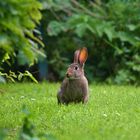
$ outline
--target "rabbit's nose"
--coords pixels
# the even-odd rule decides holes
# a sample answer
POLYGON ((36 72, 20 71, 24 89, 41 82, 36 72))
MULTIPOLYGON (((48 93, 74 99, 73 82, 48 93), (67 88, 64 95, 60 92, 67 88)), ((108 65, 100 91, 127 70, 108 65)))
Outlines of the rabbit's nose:
POLYGON ((69 77, 69 75, 70 74, 66 73, 66 77, 69 77))
POLYGON ((68 72, 67 71, 66 75, 68 78, 73 74, 68 72))

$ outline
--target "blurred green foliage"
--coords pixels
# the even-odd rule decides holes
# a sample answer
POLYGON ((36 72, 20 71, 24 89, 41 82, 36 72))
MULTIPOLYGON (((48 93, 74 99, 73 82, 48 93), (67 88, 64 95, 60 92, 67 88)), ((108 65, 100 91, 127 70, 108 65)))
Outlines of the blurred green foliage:
POLYGON ((107 0, 103 1, 99 0, 19 0, 6 0, 0 2, 0 70, 5 74, 8 64, 12 71, 19 71, 19 66, 23 64, 26 68, 28 66, 24 64, 32 64, 38 60, 39 56, 44 56, 44 49, 47 53, 48 73, 48 78, 54 81, 63 79, 68 66, 73 60, 73 54, 76 49, 84 46, 88 48, 89 53, 89 57, 86 63, 85 68, 86 75, 90 82, 92 81, 112 83, 123 84, 121 83, 132 84, 140 84, 140 13, 140 0, 107 0), (44 44, 49 47, 43 48, 44 44))
POLYGON ((43 44, 40 38, 39 40, 40 31, 36 30, 37 25, 39 25, 40 20, 42 16, 40 11, 42 7, 41 3, 36 0, 3 0, 5 1, 0 1, 0 50, 1 48, 0 55, 0 68, 2 64, 2 63, 10 61, 9 63, 10 65, 11 61, 15 61, 15 57, 18 61, 18 63, 23 65, 26 64, 30 64, 37 60, 38 55, 44 55, 39 48, 38 45, 39 43, 42 47, 44 45, 43 44))
POLYGON ((34 124, 33 123, 32 121, 31 123, 31 118, 35 117, 33 116, 34 115, 30 113, 26 106, 23 106, 23 112, 25 115, 23 122, 23 124, 19 133, 19 138, 17 139, 22 140, 56 140, 56 138, 52 135, 45 133, 38 133, 36 130, 36 128, 34 124))
POLYGON ((43 18, 41 23, 42 25, 42 30, 44 41, 49 47, 47 49, 48 59, 50 63, 49 68, 55 75, 61 79, 63 74, 66 70, 66 66, 72 62, 73 58, 73 51, 79 47, 86 46, 89 51, 89 57, 86 66, 86 74, 89 80, 101 81, 105 81, 109 83, 116 83, 120 84, 123 83, 140 84, 140 19, 140 0, 106 0, 108 1, 94 0, 96 1, 88 0, 40 0, 43 4, 43 12, 42 10, 43 18), (62 60, 62 56, 64 59, 62 60))
POLYGON ((29 71, 25 71, 24 73, 22 72, 14 73, 16 72, 9 71, 9 73, 4 73, 0 72, 0 82, 2 83, 6 83, 7 80, 7 82, 11 82, 16 83, 14 82, 18 80, 19 81, 25 81, 28 79, 26 78, 30 78, 27 80, 29 81, 29 79, 33 81, 33 82, 38 83, 38 82, 35 78, 29 71))

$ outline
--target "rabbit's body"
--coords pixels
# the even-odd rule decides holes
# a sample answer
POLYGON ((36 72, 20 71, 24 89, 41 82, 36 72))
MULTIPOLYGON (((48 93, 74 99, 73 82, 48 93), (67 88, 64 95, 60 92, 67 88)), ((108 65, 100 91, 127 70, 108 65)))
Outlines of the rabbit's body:
POLYGON ((87 50, 88 49, 84 48, 81 50, 77 50, 75 53, 74 59, 74 63, 71 64, 68 69, 66 74, 66 78, 64 79, 60 89, 57 95, 58 103, 68 104, 72 102, 76 103, 80 102, 85 103, 88 101, 88 82, 85 76, 84 75, 84 64, 87 58, 87 50))
POLYGON ((78 79, 71 79, 65 78, 63 82, 59 92, 58 95, 58 101, 59 103, 63 103, 67 104, 71 102, 77 103, 83 101, 81 102, 86 103, 88 99, 88 82, 85 76, 83 76, 78 79))

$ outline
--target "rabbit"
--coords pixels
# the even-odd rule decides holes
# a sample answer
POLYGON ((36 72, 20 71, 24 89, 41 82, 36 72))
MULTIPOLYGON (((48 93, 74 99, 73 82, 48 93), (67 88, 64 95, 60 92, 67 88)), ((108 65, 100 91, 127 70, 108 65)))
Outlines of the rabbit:
POLYGON ((57 96, 58 104, 64 104, 69 105, 67 104, 74 102, 72 103, 77 103, 81 102, 83 103, 87 103, 89 97, 88 88, 88 81, 84 74, 84 65, 86 61, 88 56, 88 52, 86 47, 83 47, 83 48, 76 50, 74 54, 74 61, 68 68, 66 73, 66 77, 64 79, 62 83, 59 92, 58 90, 57 96))

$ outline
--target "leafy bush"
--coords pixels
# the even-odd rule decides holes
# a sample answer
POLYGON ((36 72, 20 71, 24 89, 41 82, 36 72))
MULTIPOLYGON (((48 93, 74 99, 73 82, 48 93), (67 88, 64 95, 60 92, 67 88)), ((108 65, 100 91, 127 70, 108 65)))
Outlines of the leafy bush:
MULTIPOLYGON (((140 74, 140 15, 139 0, 131 0, 127 1, 117 0, 111 0, 104 2, 99 0, 91 1, 85 1, 67 0, 63 1, 59 0, 55 1, 51 0, 46 2, 42 0, 44 7, 43 18, 48 14, 49 19, 47 20, 49 23, 47 29, 48 35, 44 33, 46 37, 47 36, 48 44, 55 49, 47 50, 53 53, 54 51, 59 49, 60 57, 63 51, 63 56, 66 56, 66 58, 71 59, 73 54, 72 50, 67 56, 68 48, 65 43, 60 43, 62 38, 67 40, 67 45, 72 44, 77 44, 74 46, 84 46, 88 47, 89 51, 89 58, 87 64, 87 74, 90 80, 113 82, 120 84, 123 83, 134 83, 139 84, 140 74), (55 42, 51 39, 55 37, 55 42)), ((51 67, 54 71, 56 63, 59 63, 59 59, 51 67)), ((56 73, 61 77, 59 72, 56 73)), ((49 56, 52 53, 48 53, 49 56)))
POLYGON ((9 71, 9 75, 8 73, 4 73, 0 72, 0 83, 6 83, 6 81, 10 82, 8 81, 15 83, 16 80, 20 81, 23 80, 25 81, 26 79, 24 78, 28 78, 32 80, 33 82, 38 83, 38 82, 34 77, 29 71, 25 71, 24 73, 18 72, 18 74, 14 73, 16 72, 9 71))
POLYGON ((31 120, 32 115, 28 110, 25 105, 23 108, 23 111, 25 115, 23 122, 23 124, 21 130, 19 134, 19 140, 38 140, 42 139, 46 140, 44 139, 49 140, 56 140, 56 138, 52 135, 50 135, 46 133, 40 133, 36 132, 35 127, 35 125, 31 122, 30 118, 31 120))
MULTIPOLYGON (((23 109, 24 110, 22 110, 25 115, 24 120, 23 118, 23 123, 21 127, 21 130, 19 131, 17 139, 20 140, 38 140, 42 139, 46 140, 44 139, 49 140, 56 140, 56 138, 52 135, 45 133, 39 133, 34 129, 36 128, 34 124, 31 121, 32 115, 28 110, 24 104, 23 109)), ((0 128, 0 140, 2 140, 6 139, 6 137, 8 136, 8 132, 9 130, 8 129, 0 128)))
POLYGON ((8 61, 11 57, 13 60, 16 56, 19 64, 30 64, 34 62, 34 60, 36 60, 38 56, 38 54, 42 54, 38 47, 38 44, 43 45, 42 41, 37 37, 35 36, 40 34, 38 30, 35 29, 37 25, 38 25, 41 18, 41 14, 40 10, 42 7, 41 3, 40 3, 36 0, 8 0, 4 1, 0 1, 0 50, 1 48, 0 55, 0 66, 1 66, 3 62, 8 61))

